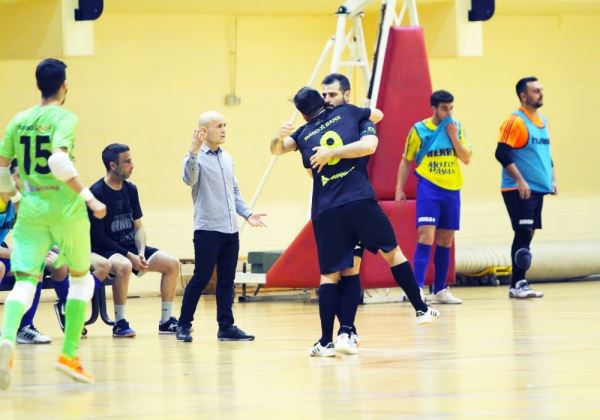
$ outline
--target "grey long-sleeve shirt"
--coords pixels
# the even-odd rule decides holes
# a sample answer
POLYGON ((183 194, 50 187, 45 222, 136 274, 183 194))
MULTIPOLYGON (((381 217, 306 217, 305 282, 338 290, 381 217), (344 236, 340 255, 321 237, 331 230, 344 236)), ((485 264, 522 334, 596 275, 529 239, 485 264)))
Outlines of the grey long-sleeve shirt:
POLYGON ((236 213, 245 218, 249 217, 252 213, 243 200, 240 193, 238 184, 234 174, 234 168, 232 156, 220 147, 216 152, 211 151, 207 144, 203 144, 200 151, 197 155, 189 153, 183 158, 183 181, 192 188, 192 197, 194 204, 194 229, 214 231, 225 233, 235 233, 239 231, 236 213))

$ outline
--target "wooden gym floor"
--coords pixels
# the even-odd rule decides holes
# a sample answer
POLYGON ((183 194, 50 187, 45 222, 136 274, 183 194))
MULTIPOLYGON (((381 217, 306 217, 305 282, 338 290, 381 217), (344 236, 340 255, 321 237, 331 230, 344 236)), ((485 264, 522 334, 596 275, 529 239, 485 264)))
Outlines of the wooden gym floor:
POLYGON ((127 318, 139 334, 135 339, 112 339, 110 328, 98 322, 89 328, 89 337, 82 341, 81 356, 85 366, 96 375, 97 383, 90 386, 75 383, 52 369, 62 341, 50 302, 41 304, 35 321, 39 329, 54 338, 52 345, 19 345, 11 389, 0 393, 0 419, 59 418, 215 418, 233 419, 358 418, 600 418, 600 281, 535 285, 547 295, 541 300, 509 301, 506 287, 454 288, 454 293, 466 301, 460 306, 439 306, 443 317, 429 326, 415 326, 413 312, 407 303, 366 305, 359 308, 358 327, 362 341, 359 355, 324 359, 309 358, 306 351, 319 335, 318 309, 316 303, 286 302, 257 302, 234 305, 238 326, 258 336, 256 342, 224 343, 216 341, 215 303, 211 296, 199 305, 193 344, 175 342, 174 336, 158 336, 156 327, 160 309, 158 298, 130 299, 127 318))

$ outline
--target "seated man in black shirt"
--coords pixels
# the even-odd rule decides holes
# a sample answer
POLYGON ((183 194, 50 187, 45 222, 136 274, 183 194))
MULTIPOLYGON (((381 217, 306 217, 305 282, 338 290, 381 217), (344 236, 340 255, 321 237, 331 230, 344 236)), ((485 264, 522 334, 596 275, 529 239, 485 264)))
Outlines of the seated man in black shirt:
POLYGON ((107 207, 107 216, 102 220, 90 216, 92 251, 110 260, 115 281, 113 287, 113 297, 115 309, 115 324, 113 328, 113 337, 134 337, 136 333, 125 319, 125 309, 129 280, 132 272, 139 276, 148 271, 161 272, 161 294, 162 298, 161 319, 159 323, 159 334, 176 333, 177 320, 172 314, 173 304, 179 267, 178 259, 146 244, 146 236, 142 221, 142 212, 136 186, 127 180, 131 174, 133 167, 129 146, 121 144, 111 144, 102 151, 102 159, 108 173, 89 188, 107 207))

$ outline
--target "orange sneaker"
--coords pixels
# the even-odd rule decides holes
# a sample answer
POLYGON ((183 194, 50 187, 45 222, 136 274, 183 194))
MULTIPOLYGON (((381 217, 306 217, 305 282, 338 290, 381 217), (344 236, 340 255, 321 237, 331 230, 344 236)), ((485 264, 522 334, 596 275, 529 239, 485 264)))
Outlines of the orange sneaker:
POLYGON ((94 383, 94 376, 84 370, 81 364, 79 357, 71 358, 63 354, 61 354, 55 364, 55 368, 69 376, 76 381, 87 383, 94 383))
POLYGON ((0 389, 6 390, 10 386, 11 380, 11 370, 13 365, 14 355, 14 343, 9 340, 5 339, 0 342, 0 389))

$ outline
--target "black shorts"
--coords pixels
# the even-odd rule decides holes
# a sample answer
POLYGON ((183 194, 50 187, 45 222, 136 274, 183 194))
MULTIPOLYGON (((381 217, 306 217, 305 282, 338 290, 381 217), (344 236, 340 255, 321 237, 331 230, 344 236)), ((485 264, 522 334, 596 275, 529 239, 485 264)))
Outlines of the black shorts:
POLYGON ((526 229, 542 229, 542 211, 544 194, 532 193, 529 199, 520 199, 518 190, 513 190, 509 191, 501 192, 512 224, 513 230, 526 229))
POLYGON ((313 226, 317 247, 321 275, 334 273, 353 266, 353 260, 355 253, 355 247, 360 242, 360 246, 376 254, 380 249, 384 252, 391 252, 398 244, 391 223, 375 200, 368 199, 351 202, 325 211, 313 220, 313 226))
MULTIPOLYGON (((159 250, 156 248, 150 246, 146 246, 144 256, 148 262, 154 254, 159 250)), ((119 252, 112 251, 99 252, 95 250, 91 251, 107 259, 111 259, 109 258, 119 252)), ((138 256, 138 252, 137 248, 128 249, 128 251, 138 256)), ((131 271, 136 275, 140 273, 135 269, 131 271)))

